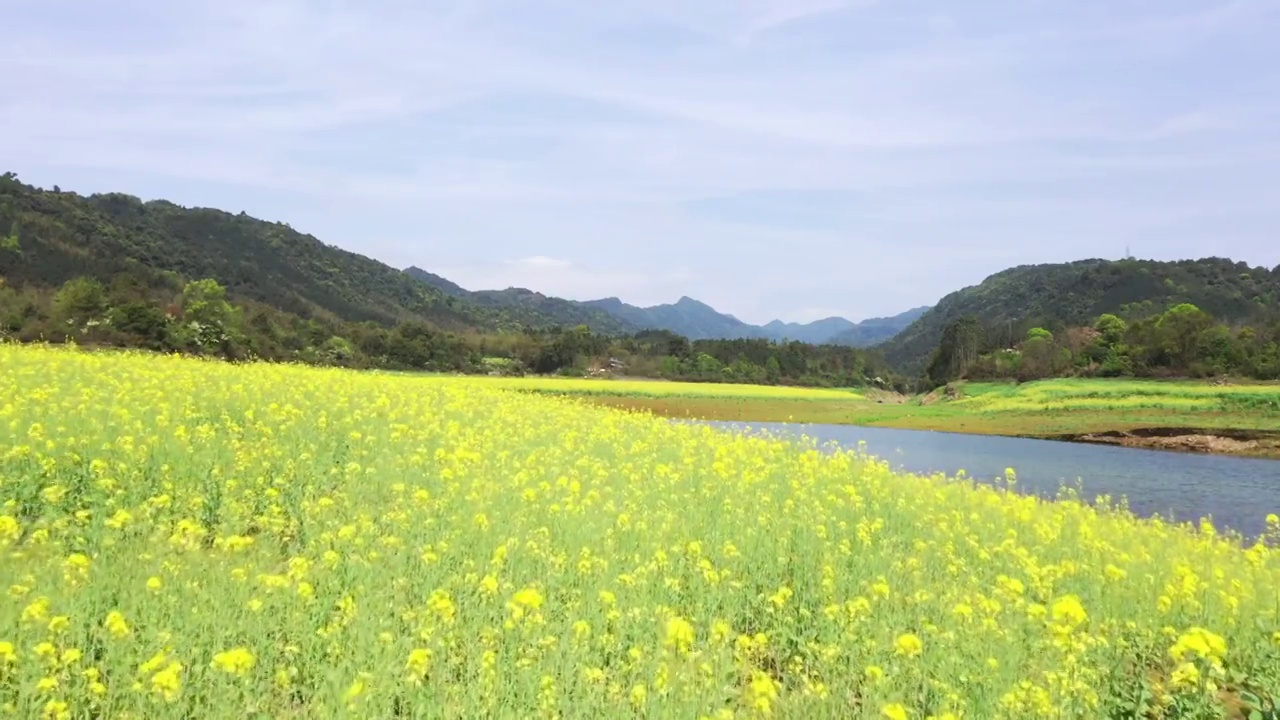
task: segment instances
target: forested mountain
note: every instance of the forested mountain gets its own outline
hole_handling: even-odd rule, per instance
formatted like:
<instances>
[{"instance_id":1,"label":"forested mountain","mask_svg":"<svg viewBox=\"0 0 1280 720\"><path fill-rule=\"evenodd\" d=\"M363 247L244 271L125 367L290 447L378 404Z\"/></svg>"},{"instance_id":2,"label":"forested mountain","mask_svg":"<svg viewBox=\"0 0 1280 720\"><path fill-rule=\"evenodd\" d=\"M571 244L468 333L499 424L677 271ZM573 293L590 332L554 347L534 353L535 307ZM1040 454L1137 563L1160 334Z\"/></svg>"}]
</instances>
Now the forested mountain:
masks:
<instances>
[{"instance_id":1,"label":"forested mountain","mask_svg":"<svg viewBox=\"0 0 1280 720\"><path fill-rule=\"evenodd\" d=\"M925 369L948 327L967 317L982 323L993 343L1009 347L1022 339L1031 328L1042 327L1055 334L1074 326L1091 326L1101 314L1113 313L1129 321L1155 316L1180 303L1189 303L1227 324L1266 319L1275 314L1280 300L1280 268L1272 270L1213 257L1196 260L1171 261L1090 259L1068 263L1019 266L992 275L979 284L949 294L893 338L877 347L897 370L917 376Z\"/></svg>"},{"instance_id":2,"label":"forested mountain","mask_svg":"<svg viewBox=\"0 0 1280 720\"><path fill-rule=\"evenodd\" d=\"M409 318L425 319L446 328L515 326L516 321L462 302L372 259L325 244L288 226L213 209L185 208L163 200L144 202L133 196L117 193L86 195L29 187L8 173L0 178L0 235L7 236L8 251L0 251L0 274L9 280L53 287L79 276L106 279L126 270L149 275L160 285L166 272L186 278L211 278L226 286L231 294L301 315L321 314L352 321L390 323Z\"/></svg>"},{"instance_id":3,"label":"forested mountain","mask_svg":"<svg viewBox=\"0 0 1280 720\"><path fill-rule=\"evenodd\" d=\"M857 323L830 338L830 343L857 347L870 347L892 338L929 310L930 306L921 306L890 317L872 318Z\"/></svg>"},{"instance_id":4,"label":"forested mountain","mask_svg":"<svg viewBox=\"0 0 1280 720\"><path fill-rule=\"evenodd\" d=\"M461 298L469 296L470 292L459 285L443 277L416 266L411 266L403 271L413 278L433 286L450 296Z\"/></svg>"},{"instance_id":5,"label":"forested mountain","mask_svg":"<svg viewBox=\"0 0 1280 720\"><path fill-rule=\"evenodd\" d=\"M353 322L370 321L388 325L410 319L428 321L442 329L519 330L588 324L597 332L622 332L629 329L607 314L534 293L457 293L462 289L440 277L429 284L376 260L324 243L285 224L207 208L187 208L162 200L145 202L133 196L117 193L88 195L29 187L7 173L0 181L0 233L8 250L0 250L0 273L11 282L28 282L42 286L56 286L78 276L104 280L126 270L150 277L157 286L165 283L164 275L215 279L232 295L303 316L320 315Z\"/></svg>"},{"instance_id":6,"label":"forested mountain","mask_svg":"<svg viewBox=\"0 0 1280 720\"><path fill-rule=\"evenodd\" d=\"M510 288L503 290L491 290L469 291L443 277L417 267L413 266L404 270L405 274L437 289L452 297L467 301L477 306L491 309L522 320L528 325L539 326L566 326L586 325L594 332L606 334L631 334L641 329L604 311L582 303L551 296L523 288Z\"/></svg>"}]
</instances>

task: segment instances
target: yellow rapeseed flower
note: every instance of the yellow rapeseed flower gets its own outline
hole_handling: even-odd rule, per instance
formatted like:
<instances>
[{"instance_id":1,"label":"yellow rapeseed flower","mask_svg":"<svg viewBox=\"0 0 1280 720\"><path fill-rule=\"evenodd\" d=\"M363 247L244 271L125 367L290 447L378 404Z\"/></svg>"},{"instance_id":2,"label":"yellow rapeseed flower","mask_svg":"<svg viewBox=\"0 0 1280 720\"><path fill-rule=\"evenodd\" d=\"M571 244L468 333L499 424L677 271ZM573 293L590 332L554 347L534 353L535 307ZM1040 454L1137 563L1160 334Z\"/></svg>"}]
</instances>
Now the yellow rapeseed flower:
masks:
<instances>
[{"instance_id":1,"label":"yellow rapeseed flower","mask_svg":"<svg viewBox=\"0 0 1280 720\"><path fill-rule=\"evenodd\" d=\"M116 638L123 638L128 636L132 632L122 613L118 611L114 610L109 612L104 622L104 626L110 635Z\"/></svg>"},{"instance_id":2,"label":"yellow rapeseed flower","mask_svg":"<svg viewBox=\"0 0 1280 720\"><path fill-rule=\"evenodd\" d=\"M1175 668L1170 677L1170 683L1175 687L1195 686L1199 682L1200 676L1198 668L1193 664L1185 661Z\"/></svg>"},{"instance_id":3,"label":"yellow rapeseed flower","mask_svg":"<svg viewBox=\"0 0 1280 720\"><path fill-rule=\"evenodd\" d=\"M695 640L695 631L693 625L682 617L673 617L667 621L665 633L664 644L679 653L688 653Z\"/></svg>"},{"instance_id":4,"label":"yellow rapeseed flower","mask_svg":"<svg viewBox=\"0 0 1280 720\"><path fill-rule=\"evenodd\" d=\"M69 720L71 717L70 705L66 702L61 700L48 700L42 708L42 717L46 720Z\"/></svg>"},{"instance_id":5,"label":"yellow rapeseed flower","mask_svg":"<svg viewBox=\"0 0 1280 720\"><path fill-rule=\"evenodd\" d=\"M182 686L181 677L183 667L178 661L171 661L165 667L154 674L150 682L152 692L168 702L175 702L180 695Z\"/></svg>"},{"instance_id":6,"label":"yellow rapeseed flower","mask_svg":"<svg viewBox=\"0 0 1280 720\"><path fill-rule=\"evenodd\" d=\"M1067 595L1054 602L1051 608L1051 617L1053 621L1067 627L1073 628L1082 624L1087 620L1088 616L1078 597L1074 595Z\"/></svg>"},{"instance_id":7,"label":"yellow rapeseed flower","mask_svg":"<svg viewBox=\"0 0 1280 720\"><path fill-rule=\"evenodd\" d=\"M896 703L892 703L882 707L881 715L889 720L908 720L908 715L907 709L902 704Z\"/></svg>"},{"instance_id":8,"label":"yellow rapeseed flower","mask_svg":"<svg viewBox=\"0 0 1280 720\"><path fill-rule=\"evenodd\" d=\"M416 648L409 655L405 667L408 674L413 680L419 680L426 676L429 669L432 656L432 650L424 648Z\"/></svg>"},{"instance_id":9,"label":"yellow rapeseed flower","mask_svg":"<svg viewBox=\"0 0 1280 720\"><path fill-rule=\"evenodd\" d=\"M254 667L256 660L252 652L242 646L215 654L211 663L214 668L233 675L242 676L246 674Z\"/></svg>"},{"instance_id":10,"label":"yellow rapeseed flower","mask_svg":"<svg viewBox=\"0 0 1280 720\"><path fill-rule=\"evenodd\" d=\"M923 644L920 638L914 634L907 633L897 637L894 643L895 653L909 657L915 657L921 654L923 650Z\"/></svg>"}]
</instances>

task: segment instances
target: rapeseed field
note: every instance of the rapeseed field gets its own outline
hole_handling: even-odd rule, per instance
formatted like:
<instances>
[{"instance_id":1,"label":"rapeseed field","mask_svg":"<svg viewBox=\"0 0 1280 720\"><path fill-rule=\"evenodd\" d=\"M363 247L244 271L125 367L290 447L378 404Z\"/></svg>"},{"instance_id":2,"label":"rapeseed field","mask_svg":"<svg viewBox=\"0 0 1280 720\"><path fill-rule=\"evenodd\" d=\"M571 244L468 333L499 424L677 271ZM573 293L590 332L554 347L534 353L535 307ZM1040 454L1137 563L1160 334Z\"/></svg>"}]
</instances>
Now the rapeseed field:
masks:
<instances>
[{"instance_id":1,"label":"rapeseed field","mask_svg":"<svg viewBox=\"0 0 1280 720\"><path fill-rule=\"evenodd\" d=\"M872 458L589 406L585 401L508 391L481 380L432 378L0 345L0 715L24 718L418 718L1165 718L1272 717L1280 682L1280 549L1280 521L1269 517L1269 538L1245 545L1203 528L1176 527L1070 501L1048 502L955 478L899 476Z\"/></svg>"}]
</instances>

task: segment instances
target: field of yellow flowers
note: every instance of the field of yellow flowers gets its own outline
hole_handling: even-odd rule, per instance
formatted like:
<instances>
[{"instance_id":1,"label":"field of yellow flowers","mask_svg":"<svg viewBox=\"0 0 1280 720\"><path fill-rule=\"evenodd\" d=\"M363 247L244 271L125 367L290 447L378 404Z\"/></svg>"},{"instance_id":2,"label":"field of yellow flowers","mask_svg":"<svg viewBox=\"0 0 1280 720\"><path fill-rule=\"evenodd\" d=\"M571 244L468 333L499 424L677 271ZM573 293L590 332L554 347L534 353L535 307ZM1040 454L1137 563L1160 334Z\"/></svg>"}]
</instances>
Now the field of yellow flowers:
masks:
<instances>
[{"instance_id":1,"label":"field of yellow flowers","mask_svg":"<svg viewBox=\"0 0 1280 720\"><path fill-rule=\"evenodd\" d=\"M874 459L523 393L478 381L0 345L0 715L28 718L316 718L343 717L779 718L1272 717L1280 683L1280 550L1081 505L1037 500L963 480L898 476Z\"/></svg>"}]
</instances>

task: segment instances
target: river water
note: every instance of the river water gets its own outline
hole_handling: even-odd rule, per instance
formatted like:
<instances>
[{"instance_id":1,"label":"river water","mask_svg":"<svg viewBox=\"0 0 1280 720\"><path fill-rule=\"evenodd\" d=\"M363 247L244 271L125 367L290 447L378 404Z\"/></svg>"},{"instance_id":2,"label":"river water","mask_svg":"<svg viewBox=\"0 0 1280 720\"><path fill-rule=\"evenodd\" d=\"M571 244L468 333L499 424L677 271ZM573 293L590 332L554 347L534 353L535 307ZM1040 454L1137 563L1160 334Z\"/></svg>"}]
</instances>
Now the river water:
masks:
<instances>
[{"instance_id":1,"label":"river water","mask_svg":"<svg viewBox=\"0 0 1280 720\"><path fill-rule=\"evenodd\" d=\"M1018 490L1053 499L1063 485L1082 488L1082 498L1091 501L1099 495L1110 495L1115 502L1124 497L1135 514L1146 517L1156 515L1194 523L1207 516L1219 530L1234 530L1251 539L1263 531L1267 513L1280 513L1280 461L1215 455L1191 454L1056 441L842 425L712 422L708 425L787 436L806 436L822 444L832 443L853 450L863 441L865 451L889 462L893 467L910 473L955 475L961 469L976 482L990 482L1002 477L1009 466L1016 470Z\"/></svg>"}]
</instances>

